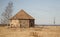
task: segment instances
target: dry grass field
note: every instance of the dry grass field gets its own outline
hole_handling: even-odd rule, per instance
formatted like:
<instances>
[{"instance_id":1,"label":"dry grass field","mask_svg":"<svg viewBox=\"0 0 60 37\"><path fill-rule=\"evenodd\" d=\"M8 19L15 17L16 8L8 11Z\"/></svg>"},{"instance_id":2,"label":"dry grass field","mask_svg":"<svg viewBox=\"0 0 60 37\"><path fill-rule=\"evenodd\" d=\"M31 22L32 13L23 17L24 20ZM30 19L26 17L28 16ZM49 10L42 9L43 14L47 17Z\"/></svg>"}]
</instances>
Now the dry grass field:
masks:
<instances>
[{"instance_id":1,"label":"dry grass field","mask_svg":"<svg viewBox=\"0 0 60 37\"><path fill-rule=\"evenodd\" d=\"M10 28L4 27L0 27L0 37L60 37L60 26L38 26L40 27L30 28Z\"/></svg>"}]
</instances>

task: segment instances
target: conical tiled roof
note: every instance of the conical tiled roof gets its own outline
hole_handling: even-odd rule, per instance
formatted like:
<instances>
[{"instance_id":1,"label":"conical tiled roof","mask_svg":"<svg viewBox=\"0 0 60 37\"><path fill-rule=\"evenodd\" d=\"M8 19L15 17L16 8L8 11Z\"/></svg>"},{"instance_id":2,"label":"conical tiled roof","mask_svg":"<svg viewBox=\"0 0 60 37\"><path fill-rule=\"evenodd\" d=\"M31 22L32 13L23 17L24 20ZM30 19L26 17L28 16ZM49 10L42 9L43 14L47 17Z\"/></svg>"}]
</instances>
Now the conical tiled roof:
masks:
<instances>
[{"instance_id":1,"label":"conical tiled roof","mask_svg":"<svg viewBox=\"0 0 60 37\"><path fill-rule=\"evenodd\" d=\"M23 10L22 10L20 11L16 14L16 15L11 18L12 19L35 19L33 17L28 14Z\"/></svg>"}]
</instances>

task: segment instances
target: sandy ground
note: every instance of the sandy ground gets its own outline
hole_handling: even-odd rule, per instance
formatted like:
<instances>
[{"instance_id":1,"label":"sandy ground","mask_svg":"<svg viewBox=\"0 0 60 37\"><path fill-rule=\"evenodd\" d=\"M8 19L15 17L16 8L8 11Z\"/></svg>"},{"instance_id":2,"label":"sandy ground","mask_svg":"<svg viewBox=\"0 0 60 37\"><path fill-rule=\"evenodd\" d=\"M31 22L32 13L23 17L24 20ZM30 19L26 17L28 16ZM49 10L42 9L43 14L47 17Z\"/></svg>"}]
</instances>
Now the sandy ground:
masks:
<instances>
[{"instance_id":1,"label":"sandy ground","mask_svg":"<svg viewBox=\"0 0 60 37\"><path fill-rule=\"evenodd\" d=\"M41 26L37 28L10 28L4 27L0 27L0 37L60 37L60 26Z\"/></svg>"}]
</instances>

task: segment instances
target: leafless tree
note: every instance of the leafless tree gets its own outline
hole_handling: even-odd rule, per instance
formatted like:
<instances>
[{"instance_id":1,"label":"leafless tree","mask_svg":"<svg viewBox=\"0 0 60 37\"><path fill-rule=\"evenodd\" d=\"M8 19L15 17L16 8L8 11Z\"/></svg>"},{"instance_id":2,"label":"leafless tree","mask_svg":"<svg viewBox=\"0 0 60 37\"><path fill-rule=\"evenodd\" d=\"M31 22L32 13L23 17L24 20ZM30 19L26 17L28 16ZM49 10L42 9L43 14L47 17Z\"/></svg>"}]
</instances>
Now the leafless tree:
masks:
<instances>
[{"instance_id":1,"label":"leafless tree","mask_svg":"<svg viewBox=\"0 0 60 37\"><path fill-rule=\"evenodd\" d=\"M3 21L0 23L5 24L9 24L9 20L12 15L13 9L13 2L9 2L8 5L3 13L1 14L2 18L1 20Z\"/></svg>"}]
</instances>

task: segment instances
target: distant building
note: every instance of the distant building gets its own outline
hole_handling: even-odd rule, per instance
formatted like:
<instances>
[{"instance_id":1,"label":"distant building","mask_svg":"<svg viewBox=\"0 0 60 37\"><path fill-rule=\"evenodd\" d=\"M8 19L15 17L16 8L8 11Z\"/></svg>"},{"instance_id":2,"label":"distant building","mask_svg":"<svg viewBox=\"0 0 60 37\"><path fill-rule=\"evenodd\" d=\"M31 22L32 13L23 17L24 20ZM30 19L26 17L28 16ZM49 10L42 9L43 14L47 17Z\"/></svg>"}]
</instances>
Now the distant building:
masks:
<instances>
[{"instance_id":1,"label":"distant building","mask_svg":"<svg viewBox=\"0 0 60 37\"><path fill-rule=\"evenodd\" d=\"M13 27L34 27L35 23L34 25L34 21L35 19L24 11L25 10L20 10L22 11L19 11L16 15L11 18L10 19L10 26Z\"/></svg>"}]
</instances>

